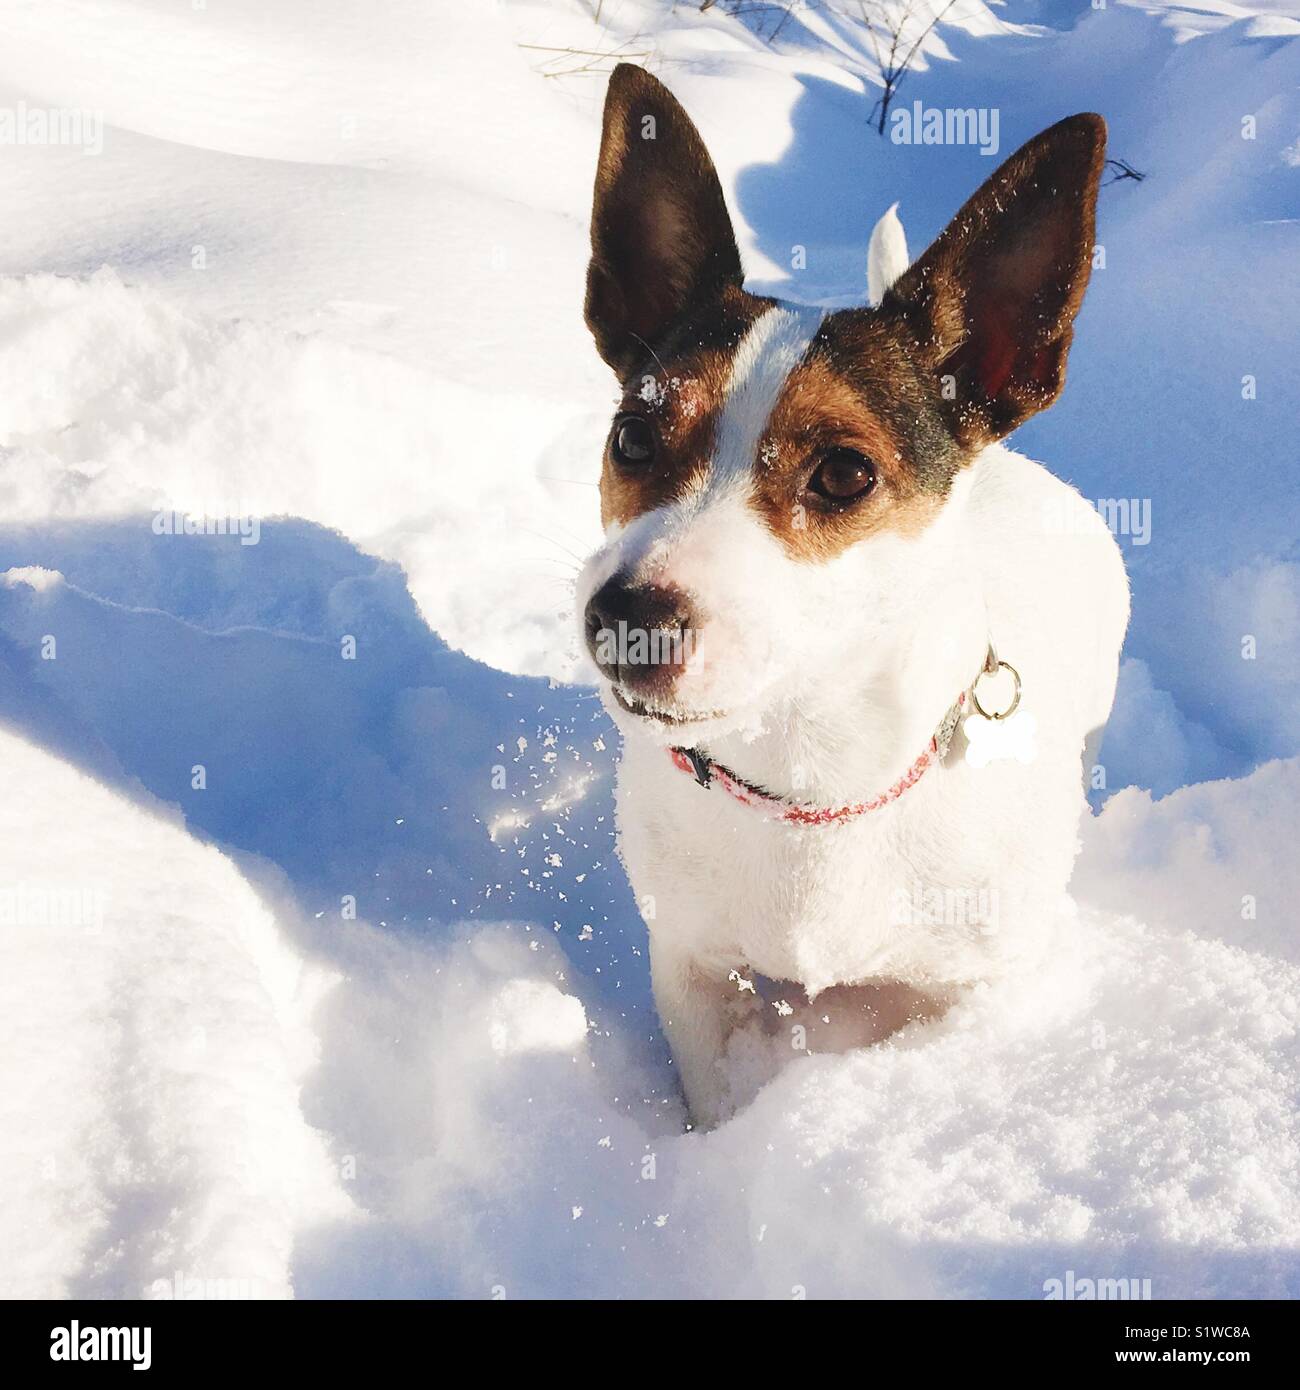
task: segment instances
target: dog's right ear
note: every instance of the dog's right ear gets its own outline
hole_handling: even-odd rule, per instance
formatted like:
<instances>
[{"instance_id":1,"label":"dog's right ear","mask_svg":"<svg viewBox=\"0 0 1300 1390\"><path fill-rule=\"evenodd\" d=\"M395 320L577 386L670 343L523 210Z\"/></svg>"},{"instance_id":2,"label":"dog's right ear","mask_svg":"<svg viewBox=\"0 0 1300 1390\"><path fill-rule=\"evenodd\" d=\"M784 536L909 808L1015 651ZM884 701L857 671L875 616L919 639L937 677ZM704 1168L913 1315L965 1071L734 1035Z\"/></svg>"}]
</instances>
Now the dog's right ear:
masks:
<instances>
[{"instance_id":1,"label":"dog's right ear","mask_svg":"<svg viewBox=\"0 0 1300 1390\"><path fill-rule=\"evenodd\" d=\"M678 102L659 81L637 65L618 64L611 77L606 98L591 227L592 256L588 272L585 314L600 354L623 378L691 304L716 296L726 285L741 286L743 274L733 231L716 171L697 129Z\"/></svg>"}]
</instances>

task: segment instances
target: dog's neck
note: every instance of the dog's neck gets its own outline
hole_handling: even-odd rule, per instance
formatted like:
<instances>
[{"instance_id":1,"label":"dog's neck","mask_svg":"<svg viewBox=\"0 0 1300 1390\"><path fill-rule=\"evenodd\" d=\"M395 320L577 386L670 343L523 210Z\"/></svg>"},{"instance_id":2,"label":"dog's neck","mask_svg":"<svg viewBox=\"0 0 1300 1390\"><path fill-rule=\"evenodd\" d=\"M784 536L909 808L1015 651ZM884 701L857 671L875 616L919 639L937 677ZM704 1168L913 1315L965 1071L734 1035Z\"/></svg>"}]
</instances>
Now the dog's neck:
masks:
<instances>
[{"instance_id":1,"label":"dog's neck","mask_svg":"<svg viewBox=\"0 0 1300 1390\"><path fill-rule=\"evenodd\" d=\"M935 519L910 562L910 583L894 611L880 614L875 628L847 623L848 636L832 636L814 667L802 673L793 687L778 693L745 729L703 743L704 751L742 776L782 797L823 806L870 800L895 784L928 747L944 717L977 676L995 634L991 632L982 571L985 558L977 513L969 504L979 469L978 461L958 478L941 516Z\"/></svg>"},{"instance_id":2,"label":"dog's neck","mask_svg":"<svg viewBox=\"0 0 1300 1390\"><path fill-rule=\"evenodd\" d=\"M969 590L935 606L932 623L919 627L900 648L891 663L866 674L849 664L820 681L776 701L748 728L703 743L704 752L750 781L791 800L827 807L874 798L896 783L929 747L941 722L978 675L990 638L981 603Z\"/></svg>"}]
</instances>

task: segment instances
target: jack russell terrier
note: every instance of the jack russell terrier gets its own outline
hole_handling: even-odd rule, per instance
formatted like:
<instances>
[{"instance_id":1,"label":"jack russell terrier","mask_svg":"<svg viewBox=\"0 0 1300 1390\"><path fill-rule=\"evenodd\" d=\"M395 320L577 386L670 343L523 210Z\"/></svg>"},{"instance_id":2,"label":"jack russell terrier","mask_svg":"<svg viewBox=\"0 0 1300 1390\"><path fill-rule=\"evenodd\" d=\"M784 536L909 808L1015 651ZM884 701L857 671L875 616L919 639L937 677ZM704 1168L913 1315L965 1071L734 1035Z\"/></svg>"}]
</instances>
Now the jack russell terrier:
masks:
<instances>
[{"instance_id":1,"label":"jack russell terrier","mask_svg":"<svg viewBox=\"0 0 1300 1390\"><path fill-rule=\"evenodd\" d=\"M722 189L699 133L673 95L641 68L620 64L609 81L595 189L585 319L622 388L599 484L605 539L579 577L579 609L606 703L625 737L617 790L618 845L649 930L654 995L695 1126L714 1126L737 1106L729 1055L743 1033L767 1048L837 1049L876 1042L914 1021L937 1018L967 986L1032 963L1064 905L1085 801L1081 779L1111 708L1129 605L1126 571L1110 530L1075 490L998 442L1061 393L1072 329L1089 277L1106 126L1097 114L1072 115L1029 141L993 174L910 269L892 211L872 239L872 305L830 312L748 293Z\"/></svg>"}]
</instances>

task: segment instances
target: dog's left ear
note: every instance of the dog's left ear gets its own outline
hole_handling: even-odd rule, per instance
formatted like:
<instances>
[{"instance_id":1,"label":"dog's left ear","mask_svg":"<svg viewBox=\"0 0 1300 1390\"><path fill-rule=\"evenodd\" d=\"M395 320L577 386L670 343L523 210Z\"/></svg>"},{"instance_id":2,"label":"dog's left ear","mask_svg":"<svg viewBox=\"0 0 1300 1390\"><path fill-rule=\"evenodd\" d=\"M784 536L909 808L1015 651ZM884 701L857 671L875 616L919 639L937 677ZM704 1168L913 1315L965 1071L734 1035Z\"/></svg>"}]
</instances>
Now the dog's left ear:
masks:
<instances>
[{"instance_id":1,"label":"dog's left ear","mask_svg":"<svg viewBox=\"0 0 1300 1390\"><path fill-rule=\"evenodd\" d=\"M998 439L1053 402L1062 389L1074 321L1091 273L1097 189L1104 160L1106 128L1100 115L1082 114L1067 118L1032 139L1006 161L968 201L929 250L890 288L881 310L901 313L910 326L926 366L942 379L941 395L952 402L951 427L961 445L977 448Z\"/></svg>"},{"instance_id":2,"label":"dog's left ear","mask_svg":"<svg viewBox=\"0 0 1300 1390\"><path fill-rule=\"evenodd\" d=\"M717 295L728 284L740 286L744 275L717 173L696 127L670 92L643 68L621 63L614 70L608 86L594 196L585 317L602 357L623 377L689 306Z\"/></svg>"}]
</instances>

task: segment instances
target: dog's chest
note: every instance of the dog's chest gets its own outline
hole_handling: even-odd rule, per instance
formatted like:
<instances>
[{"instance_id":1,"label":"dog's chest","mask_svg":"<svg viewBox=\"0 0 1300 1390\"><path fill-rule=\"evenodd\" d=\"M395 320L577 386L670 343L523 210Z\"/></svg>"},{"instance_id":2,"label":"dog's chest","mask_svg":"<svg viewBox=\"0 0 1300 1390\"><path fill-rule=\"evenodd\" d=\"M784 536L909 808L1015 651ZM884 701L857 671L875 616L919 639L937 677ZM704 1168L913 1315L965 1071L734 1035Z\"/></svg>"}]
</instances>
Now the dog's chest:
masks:
<instances>
[{"instance_id":1,"label":"dog's chest","mask_svg":"<svg viewBox=\"0 0 1300 1390\"><path fill-rule=\"evenodd\" d=\"M747 967L772 978L795 981L813 992L831 985L884 976L914 980L971 978L995 952L1004 906L985 855L992 847L954 829L961 816L961 785L921 782L887 810L837 825L798 828L731 800L717 787L704 790L673 768L661 749L631 750L619 774L620 849L653 940L722 970Z\"/></svg>"}]
</instances>

